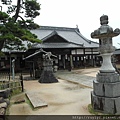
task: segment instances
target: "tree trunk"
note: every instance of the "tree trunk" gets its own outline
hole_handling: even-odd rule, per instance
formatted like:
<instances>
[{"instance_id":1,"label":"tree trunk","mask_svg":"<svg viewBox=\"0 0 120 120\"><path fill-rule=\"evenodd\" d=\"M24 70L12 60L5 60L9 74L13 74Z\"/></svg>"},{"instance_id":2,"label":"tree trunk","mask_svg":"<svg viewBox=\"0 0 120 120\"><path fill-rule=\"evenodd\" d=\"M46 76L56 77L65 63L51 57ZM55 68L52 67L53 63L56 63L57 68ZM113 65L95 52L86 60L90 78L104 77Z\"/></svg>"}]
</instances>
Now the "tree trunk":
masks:
<instances>
[{"instance_id":1,"label":"tree trunk","mask_svg":"<svg viewBox=\"0 0 120 120\"><path fill-rule=\"evenodd\" d=\"M4 40L0 40L0 52L2 49L4 44Z\"/></svg>"},{"instance_id":2,"label":"tree trunk","mask_svg":"<svg viewBox=\"0 0 120 120\"><path fill-rule=\"evenodd\" d=\"M15 23L19 15L21 4L20 6L21 0L18 0L17 3L17 7L15 15L13 16Z\"/></svg>"}]
</instances>

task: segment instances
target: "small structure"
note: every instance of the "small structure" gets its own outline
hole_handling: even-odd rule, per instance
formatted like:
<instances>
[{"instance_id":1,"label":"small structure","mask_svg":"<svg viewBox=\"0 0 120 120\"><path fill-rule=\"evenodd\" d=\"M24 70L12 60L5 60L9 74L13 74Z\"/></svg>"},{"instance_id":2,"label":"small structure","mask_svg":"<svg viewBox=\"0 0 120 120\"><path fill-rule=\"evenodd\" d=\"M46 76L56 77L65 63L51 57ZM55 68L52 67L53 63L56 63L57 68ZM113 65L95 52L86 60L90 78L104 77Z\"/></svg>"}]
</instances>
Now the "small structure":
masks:
<instances>
[{"instance_id":1,"label":"small structure","mask_svg":"<svg viewBox=\"0 0 120 120\"><path fill-rule=\"evenodd\" d=\"M96 76L96 80L93 81L93 91L91 94L91 103L94 110L100 111L109 114L120 114L120 82L119 75L116 71L112 64L111 59L111 57L115 49L114 48L112 45L112 37L118 36L120 34L120 30L118 28L113 31L113 30L108 24L108 16L106 15L104 15L100 17L100 21L101 25L98 29L91 33L91 37L99 39L99 51L103 59L103 62L98 74Z\"/></svg>"},{"instance_id":2,"label":"small structure","mask_svg":"<svg viewBox=\"0 0 120 120\"><path fill-rule=\"evenodd\" d=\"M13 59L12 62L12 78L14 81L15 77L15 59Z\"/></svg>"},{"instance_id":3,"label":"small structure","mask_svg":"<svg viewBox=\"0 0 120 120\"><path fill-rule=\"evenodd\" d=\"M39 49L39 50L35 52L35 53L30 55L23 59L24 60L25 60L34 56L40 53L44 53L43 56L43 70L40 76L39 82L42 83L51 83L58 82L58 81L55 77L53 73L53 59L52 61L51 56L55 57L57 57L50 52L47 52L42 49Z\"/></svg>"}]
</instances>

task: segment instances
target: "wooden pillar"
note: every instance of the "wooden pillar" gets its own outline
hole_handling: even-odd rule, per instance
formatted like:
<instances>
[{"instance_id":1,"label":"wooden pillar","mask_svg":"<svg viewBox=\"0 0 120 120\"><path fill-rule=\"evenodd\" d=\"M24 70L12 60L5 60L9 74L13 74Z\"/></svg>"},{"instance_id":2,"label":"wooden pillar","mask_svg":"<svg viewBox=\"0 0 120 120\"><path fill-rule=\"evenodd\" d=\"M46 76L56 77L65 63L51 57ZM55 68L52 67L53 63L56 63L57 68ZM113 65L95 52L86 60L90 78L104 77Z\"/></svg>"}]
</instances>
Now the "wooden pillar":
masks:
<instances>
[{"instance_id":1,"label":"wooden pillar","mask_svg":"<svg viewBox=\"0 0 120 120\"><path fill-rule=\"evenodd\" d=\"M83 62L85 69L86 67L86 60L85 56L86 58L85 53L85 49L83 49L83 53L84 53L83 59L84 63Z\"/></svg>"},{"instance_id":2,"label":"wooden pillar","mask_svg":"<svg viewBox=\"0 0 120 120\"><path fill-rule=\"evenodd\" d=\"M70 63L71 69L74 68L73 63L72 55L70 55Z\"/></svg>"},{"instance_id":3,"label":"wooden pillar","mask_svg":"<svg viewBox=\"0 0 120 120\"><path fill-rule=\"evenodd\" d=\"M91 57L92 61L92 65L94 68L95 64L95 63L93 55L93 48L91 48L91 55L92 53Z\"/></svg>"},{"instance_id":4,"label":"wooden pillar","mask_svg":"<svg viewBox=\"0 0 120 120\"><path fill-rule=\"evenodd\" d=\"M65 58L65 54L62 59L63 59L63 66L65 70L66 68L65 63L66 65Z\"/></svg>"},{"instance_id":5,"label":"wooden pillar","mask_svg":"<svg viewBox=\"0 0 120 120\"><path fill-rule=\"evenodd\" d=\"M34 60L33 63L33 76L35 79L35 69Z\"/></svg>"}]
</instances>

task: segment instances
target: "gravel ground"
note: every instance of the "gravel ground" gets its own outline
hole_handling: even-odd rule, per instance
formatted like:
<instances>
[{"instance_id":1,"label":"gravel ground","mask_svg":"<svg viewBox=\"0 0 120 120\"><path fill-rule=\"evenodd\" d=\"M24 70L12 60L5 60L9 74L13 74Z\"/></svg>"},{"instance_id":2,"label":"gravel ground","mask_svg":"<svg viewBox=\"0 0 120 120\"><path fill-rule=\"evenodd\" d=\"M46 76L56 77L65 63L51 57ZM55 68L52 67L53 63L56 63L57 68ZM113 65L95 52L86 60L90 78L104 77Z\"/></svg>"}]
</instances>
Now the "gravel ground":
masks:
<instances>
[{"instance_id":1,"label":"gravel ground","mask_svg":"<svg viewBox=\"0 0 120 120\"><path fill-rule=\"evenodd\" d=\"M58 79L59 81L58 83L44 84L39 83L38 80L36 80L24 81L24 84L25 92L21 94L15 96L11 98L11 105L9 109L9 114L12 115L90 115L90 113L88 111L88 106L91 102L91 96L90 92L92 91L92 84L93 78L94 80L97 72L98 72L98 68L90 69L84 69L74 70L70 72L66 71L62 72L63 71L60 71L54 74L60 79ZM33 92L37 94L39 94L40 98L41 99L45 101L48 105L47 107L43 107L35 109L32 109L30 105L27 102L27 100L25 94L27 92ZM23 102L19 104L14 104L15 101L21 99L25 99L25 102Z\"/></svg>"}]
</instances>

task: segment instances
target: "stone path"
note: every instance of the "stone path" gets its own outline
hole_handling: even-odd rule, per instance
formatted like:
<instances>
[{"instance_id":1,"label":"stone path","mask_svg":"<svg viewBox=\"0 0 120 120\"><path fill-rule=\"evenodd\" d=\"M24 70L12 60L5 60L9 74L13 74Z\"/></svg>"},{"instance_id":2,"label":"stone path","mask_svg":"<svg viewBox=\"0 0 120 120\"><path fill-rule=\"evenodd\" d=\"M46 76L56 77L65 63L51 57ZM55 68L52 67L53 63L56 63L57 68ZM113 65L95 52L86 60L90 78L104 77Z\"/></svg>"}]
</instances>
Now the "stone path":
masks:
<instances>
[{"instance_id":1,"label":"stone path","mask_svg":"<svg viewBox=\"0 0 120 120\"><path fill-rule=\"evenodd\" d=\"M71 82L75 82L83 85L89 87L93 88L93 81L96 77L97 71L98 73L99 68L93 68L95 69L91 68L93 69L86 69L88 70L84 69L78 70L74 70L70 72L66 70L60 70L55 73L55 76L61 79L67 80Z\"/></svg>"},{"instance_id":2,"label":"stone path","mask_svg":"<svg viewBox=\"0 0 120 120\"><path fill-rule=\"evenodd\" d=\"M40 100L40 96L39 93L33 92L27 92L26 95L30 101L33 106L34 110L36 108L42 107L46 107L47 105L47 103L41 99Z\"/></svg>"}]
</instances>

